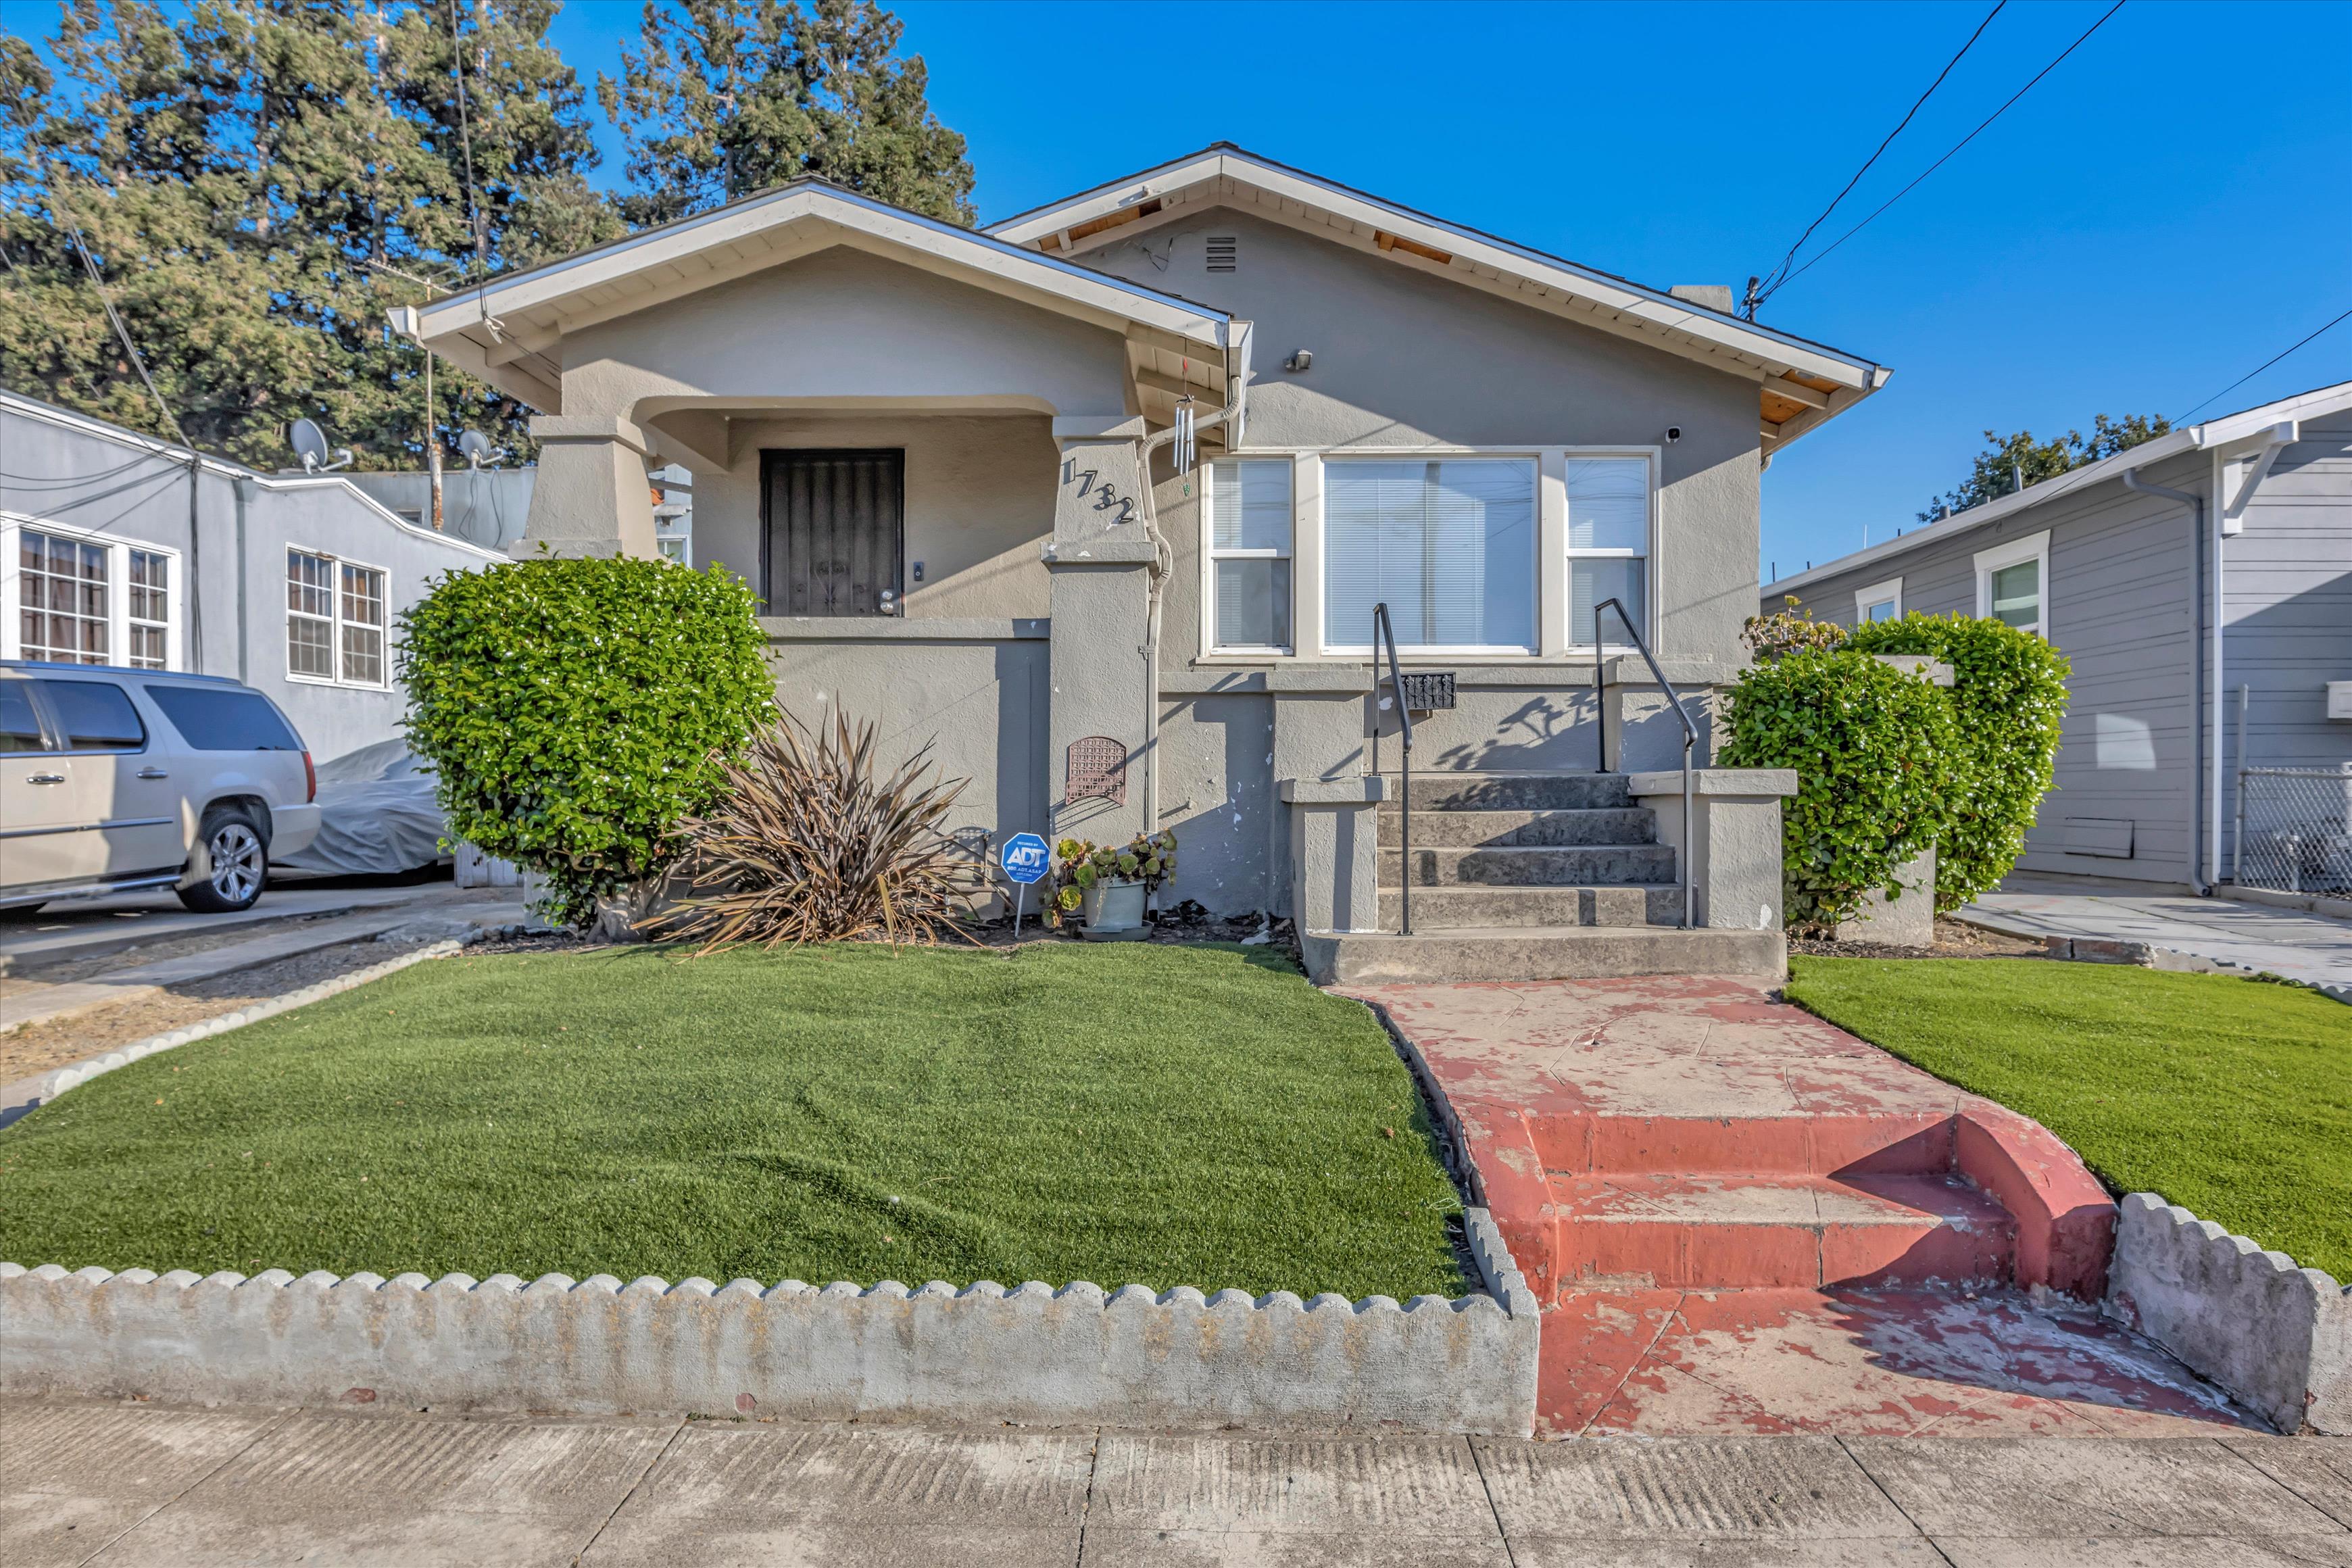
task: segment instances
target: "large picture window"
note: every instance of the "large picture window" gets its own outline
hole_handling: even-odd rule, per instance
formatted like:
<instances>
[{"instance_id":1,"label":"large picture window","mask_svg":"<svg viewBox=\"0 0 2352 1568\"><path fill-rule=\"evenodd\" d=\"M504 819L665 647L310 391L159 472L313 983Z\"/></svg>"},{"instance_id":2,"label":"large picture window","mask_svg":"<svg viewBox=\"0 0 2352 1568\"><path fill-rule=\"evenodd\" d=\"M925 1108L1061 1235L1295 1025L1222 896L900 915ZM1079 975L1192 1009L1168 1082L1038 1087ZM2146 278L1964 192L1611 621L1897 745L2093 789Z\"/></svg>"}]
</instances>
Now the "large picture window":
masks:
<instances>
[{"instance_id":1,"label":"large picture window","mask_svg":"<svg viewBox=\"0 0 2352 1568\"><path fill-rule=\"evenodd\" d=\"M0 658L167 669L177 665L177 552L34 519L0 514Z\"/></svg>"},{"instance_id":2,"label":"large picture window","mask_svg":"<svg viewBox=\"0 0 2352 1568\"><path fill-rule=\"evenodd\" d=\"M1326 646L1341 651L1370 647L1374 605L1387 603L1399 646L1424 650L1534 652L1537 593L1536 463L1528 459L1473 458L1398 460L1346 458L1325 463L1324 594Z\"/></svg>"},{"instance_id":3,"label":"large picture window","mask_svg":"<svg viewBox=\"0 0 2352 1568\"><path fill-rule=\"evenodd\" d=\"M288 550L288 668L291 678L362 686L383 686L385 680L385 572L299 548Z\"/></svg>"},{"instance_id":4,"label":"large picture window","mask_svg":"<svg viewBox=\"0 0 2352 1568\"><path fill-rule=\"evenodd\" d=\"M1565 460L1570 626L1567 638L1572 646L1590 647L1625 640L1625 629L1612 613L1601 626L1597 607L1612 599L1618 600L1632 618L1633 629L1646 636L1651 528L1651 479L1649 459L1642 457L1581 457L1571 453Z\"/></svg>"},{"instance_id":5,"label":"large picture window","mask_svg":"<svg viewBox=\"0 0 2352 1568\"><path fill-rule=\"evenodd\" d=\"M1208 510L1212 641L1216 650L1288 651L1292 646L1293 462L1286 458L1223 460L1211 465L1205 501Z\"/></svg>"}]
</instances>

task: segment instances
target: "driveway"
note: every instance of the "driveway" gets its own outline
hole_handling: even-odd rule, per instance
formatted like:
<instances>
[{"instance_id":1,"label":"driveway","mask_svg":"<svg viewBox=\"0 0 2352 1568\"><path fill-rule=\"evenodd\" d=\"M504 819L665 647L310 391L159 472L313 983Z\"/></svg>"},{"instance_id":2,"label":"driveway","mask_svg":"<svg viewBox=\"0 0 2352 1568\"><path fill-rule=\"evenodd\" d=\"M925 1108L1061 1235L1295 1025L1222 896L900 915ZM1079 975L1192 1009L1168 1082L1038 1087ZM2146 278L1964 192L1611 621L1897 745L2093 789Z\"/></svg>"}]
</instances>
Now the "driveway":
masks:
<instances>
[{"instance_id":1,"label":"driveway","mask_svg":"<svg viewBox=\"0 0 2352 1568\"><path fill-rule=\"evenodd\" d=\"M2221 898L1999 892L1985 895L1958 912L1961 920L2008 934L2045 939L2055 936L2139 942L2191 955L2219 965L2257 973L2266 972L2328 989L2341 1000L2352 1000L2352 921Z\"/></svg>"}]
</instances>

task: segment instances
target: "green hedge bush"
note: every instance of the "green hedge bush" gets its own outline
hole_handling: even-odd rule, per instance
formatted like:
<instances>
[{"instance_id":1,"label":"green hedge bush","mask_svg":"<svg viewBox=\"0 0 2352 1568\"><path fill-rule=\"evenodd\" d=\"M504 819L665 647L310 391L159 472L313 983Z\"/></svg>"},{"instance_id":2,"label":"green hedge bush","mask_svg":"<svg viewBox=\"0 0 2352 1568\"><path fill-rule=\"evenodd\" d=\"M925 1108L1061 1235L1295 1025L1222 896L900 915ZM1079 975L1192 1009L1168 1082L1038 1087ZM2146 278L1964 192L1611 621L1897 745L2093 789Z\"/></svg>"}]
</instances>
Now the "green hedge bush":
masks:
<instances>
[{"instance_id":1,"label":"green hedge bush","mask_svg":"<svg viewBox=\"0 0 2352 1568\"><path fill-rule=\"evenodd\" d=\"M544 876L548 917L581 927L593 920L599 900L627 896L664 871L683 847L679 822L712 805L725 787L725 766L774 715L773 689L749 585L718 565L701 573L656 559L542 557L439 577L425 598L403 616L399 674L409 698L406 722L411 748L434 766L451 834Z\"/></svg>"},{"instance_id":2,"label":"green hedge bush","mask_svg":"<svg viewBox=\"0 0 2352 1568\"><path fill-rule=\"evenodd\" d=\"M1859 910L1864 894L1875 889L1899 900L1896 869L1937 840L1947 826L1957 746L1953 706L1932 682L1853 650L1813 647L1790 652L1745 670L1725 697L1731 740L1717 759L1721 766L1794 769L1800 793L1783 805L1785 921L1802 934L1827 935Z\"/></svg>"},{"instance_id":3,"label":"green hedge bush","mask_svg":"<svg viewBox=\"0 0 2352 1568\"><path fill-rule=\"evenodd\" d=\"M1957 909L2000 883L2018 859L2041 800L2051 789L2067 692L2068 660L2045 640L1990 617L1913 615L1854 628L1846 646L1861 652L1883 655L1927 655L1951 665L1955 679L1948 694L1957 722L1950 819L1937 843L1937 905L1941 911Z\"/></svg>"}]
</instances>

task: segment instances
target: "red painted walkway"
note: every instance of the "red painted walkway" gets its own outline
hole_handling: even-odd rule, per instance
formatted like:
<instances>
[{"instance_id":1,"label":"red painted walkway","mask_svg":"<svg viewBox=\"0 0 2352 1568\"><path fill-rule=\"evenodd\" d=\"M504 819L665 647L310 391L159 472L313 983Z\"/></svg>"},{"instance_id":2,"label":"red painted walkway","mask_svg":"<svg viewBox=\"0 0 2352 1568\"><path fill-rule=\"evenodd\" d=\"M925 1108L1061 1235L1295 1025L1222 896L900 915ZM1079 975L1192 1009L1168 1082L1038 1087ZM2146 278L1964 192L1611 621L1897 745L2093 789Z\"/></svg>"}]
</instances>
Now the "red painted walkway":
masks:
<instances>
[{"instance_id":1,"label":"red painted walkway","mask_svg":"<svg viewBox=\"0 0 2352 1568\"><path fill-rule=\"evenodd\" d=\"M1546 1309L1541 1411L1551 1431L1915 1433L2175 1432L2242 1417L2159 1350L2095 1317L2114 1225L2113 1203L2069 1150L2031 1120L1952 1088L1741 980L1658 976L1652 979L1377 986L1349 992L1381 1009L1422 1058L1475 1168L1475 1183Z\"/></svg>"}]
</instances>

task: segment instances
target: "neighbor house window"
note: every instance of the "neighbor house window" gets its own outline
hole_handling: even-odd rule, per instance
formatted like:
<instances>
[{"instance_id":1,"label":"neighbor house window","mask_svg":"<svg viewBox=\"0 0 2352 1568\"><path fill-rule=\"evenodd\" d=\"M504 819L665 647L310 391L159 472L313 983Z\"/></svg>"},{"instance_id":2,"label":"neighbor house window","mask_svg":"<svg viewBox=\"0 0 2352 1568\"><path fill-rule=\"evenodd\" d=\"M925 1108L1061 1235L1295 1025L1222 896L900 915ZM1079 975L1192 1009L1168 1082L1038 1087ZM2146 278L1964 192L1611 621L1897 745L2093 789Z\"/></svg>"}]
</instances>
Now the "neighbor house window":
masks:
<instances>
[{"instance_id":1,"label":"neighbor house window","mask_svg":"<svg viewBox=\"0 0 2352 1568\"><path fill-rule=\"evenodd\" d=\"M1589 647L1625 637L1624 626L1612 612L1602 626L1598 607L1612 599L1619 601L1632 620L1633 629L1645 635L1651 529L1651 467L1644 457L1582 457L1570 453L1565 461L1570 623L1570 644Z\"/></svg>"},{"instance_id":2,"label":"neighbor house window","mask_svg":"<svg viewBox=\"0 0 2352 1568\"><path fill-rule=\"evenodd\" d=\"M67 525L0 513L0 658L54 662L129 665L155 670L174 668L178 657L174 603L177 552L149 543L131 542Z\"/></svg>"},{"instance_id":3,"label":"neighbor house window","mask_svg":"<svg viewBox=\"0 0 2352 1568\"><path fill-rule=\"evenodd\" d=\"M386 601L384 571L291 548L288 552L288 659L289 674L295 678L367 686L383 686L385 679Z\"/></svg>"},{"instance_id":4,"label":"neighbor house window","mask_svg":"<svg viewBox=\"0 0 2352 1568\"><path fill-rule=\"evenodd\" d=\"M2047 531L1976 553L1977 615L1996 618L2011 626L2048 637L2048 534Z\"/></svg>"},{"instance_id":5,"label":"neighbor house window","mask_svg":"<svg viewBox=\"0 0 2352 1568\"><path fill-rule=\"evenodd\" d=\"M1900 618L1903 613L1901 579L1897 578L1857 591L1855 598L1857 624Z\"/></svg>"},{"instance_id":6,"label":"neighbor house window","mask_svg":"<svg viewBox=\"0 0 2352 1568\"><path fill-rule=\"evenodd\" d=\"M1208 510L1212 642L1214 649L1288 651L1292 645L1292 463L1288 458L1223 460L1210 466L1205 501Z\"/></svg>"},{"instance_id":7,"label":"neighbor house window","mask_svg":"<svg viewBox=\"0 0 2352 1568\"><path fill-rule=\"evenodd\" d=\"M1398 460L1334 458L1325 463L1324 589L1326 645L1340 650L1370 647L1373 606L1387 603L1398 645L1422 650L1534 652L1537 593L1536 463L1528 459L1473 458Z\"/></svg>"}]
</instances>

